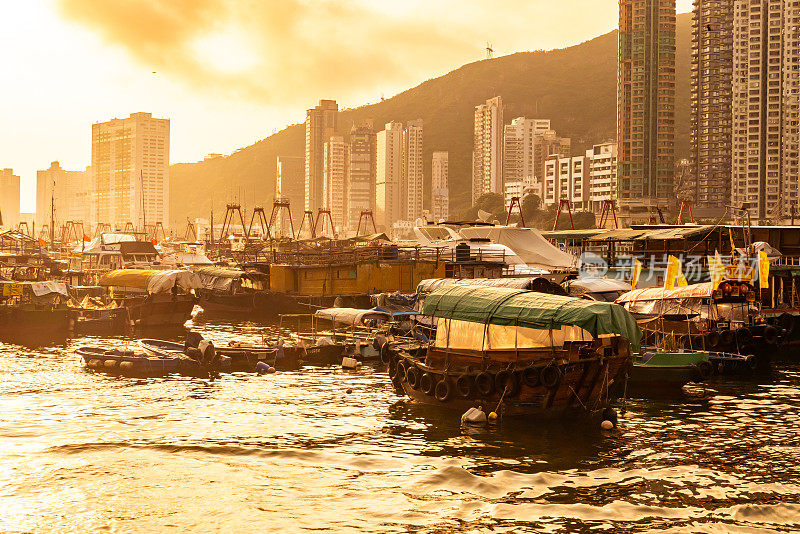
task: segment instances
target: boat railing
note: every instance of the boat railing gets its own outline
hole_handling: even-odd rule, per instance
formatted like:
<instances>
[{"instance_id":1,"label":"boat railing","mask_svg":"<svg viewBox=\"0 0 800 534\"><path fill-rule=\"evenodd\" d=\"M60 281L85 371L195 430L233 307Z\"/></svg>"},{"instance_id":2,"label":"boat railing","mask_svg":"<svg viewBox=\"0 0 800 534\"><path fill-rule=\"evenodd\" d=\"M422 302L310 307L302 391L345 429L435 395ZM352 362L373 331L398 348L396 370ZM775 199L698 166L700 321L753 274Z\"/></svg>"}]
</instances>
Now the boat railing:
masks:
<instances>
[{"instance_id":1,"label":"boat railing","mask_svg":"<svg viewBox=\"0 0 800 534\"><path fill-rule=\"evenodd\" d=\"M396 261L403 262L428 262L432 263L447 262L481 262L505 264L508 258L505 251L486 250L477 247L464 252L449 249L419 246L413 247L387 246L378 247L324 248L316 250L310 250L280 251L276 250L259 252L251 261L277 264L310 266L319 265L343 265L347 264Z\"/></svg>"}]
</instances>

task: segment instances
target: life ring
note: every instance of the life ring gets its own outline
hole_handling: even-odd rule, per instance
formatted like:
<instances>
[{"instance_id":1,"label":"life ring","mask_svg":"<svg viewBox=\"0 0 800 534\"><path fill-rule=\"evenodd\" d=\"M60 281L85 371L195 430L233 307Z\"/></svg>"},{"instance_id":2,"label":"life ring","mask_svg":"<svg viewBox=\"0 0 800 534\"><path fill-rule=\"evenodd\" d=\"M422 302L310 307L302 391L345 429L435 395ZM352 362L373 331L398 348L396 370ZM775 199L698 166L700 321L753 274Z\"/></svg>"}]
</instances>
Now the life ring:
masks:
<instances>
[{"instance_id":1,"label":"life ring","mask_svg":"<svg viewBox=\"0 0 800 534\"><path fill-rule=\"evenodd\" d=\"M451 398L452 394L452 390L450 382L447 378L444 378L437 383L436 384L434 390L434 394L437 400L443 403L447 402Z\"/></svg>"},{"instance_id":2,"label":"life ring","mask_svg":"<svg viewBox=\"0 0 800 534\"><path fill-rule=\"evenodd\" d=\"M475 385L477 390L480 394L485 396L491 394L494 390L494 378L489 372L484 371L475 376Z\"/></svg>"},{"instance_id":3,"label":"life ring","mask_svg":"<svg viewBox=\"0 0 800 534\"><path fill-rule=\"evenodd\" d=\"M753 333L748 327L742 327L736 330L736 339L739 344L745 344L749 343L753 341Z\"/></svg>"},{"instance_id":4,"label":"life ring","mask_svg":"<svg viewBox=\"0 0 800 534\"><path fill-rule=\"evenodd\" d=\"M468 374L464 373L459 376L456 380L455 387L457 392L461 397L465 398L469 398L472 394L474 386L474 381L472 376Z\"/></svg>"},{"instance_id":5,"label":"life ring","mask_svg":"<svg viewBox=\"0 0 800 534\"><path fill-rule=\"evenodd\" d=\"M539 385L539 374L538 370L534 367L526 367L522 372L522 381L527 387L534 388Z\"/></svg>"},{"instance_id":6,"label":"life ring","mask_svg":"<svg viewBox=\"0 0 800 534\"><path fill-rule=\"evenodd\" d=\"M507 397L514 397L519 391L519 381L517 376L510 370L500 370L495 377L495 387L500 394L503 394Z\"/></svg>"},{"instance_id":7,"label":"life ring","mask_svg":"<svg viewBox=\"0 0 800 534\"><path fill-rule=\"evenodd\" d=\"M419 383L421 391L427 395L433 395L436 385L436 381L434 375L426 372L421 377Z\"/></svg>"},{"instance_id":8,"label":"life ring","mask_svg":"<svg viewBox=\"0 0 800 534\"><path fill-rule=\"evenodd\" d=\"M712 331L707 334L706 338L706 342L709 347L714 348L718 347L721 342L720 334L716 331Z\"/></svg>"},{"instance_id":9,"label":"life ring","mask_svg":"<svg viewBox=\"0 0 800 534\"><path fill-rule=\"evenodd\" d=\"M541 369L540 374L540 383L550 389L557 387L561 381L562 373L558 366L551 363Z\"/></svg>"},{"instance_id":10,"label":"life ring","mask_svg":"<svg viewBox=\"0 0 800 534\"><path fill-rule=\"evenodd\" d=\"M420 374L418 369L414 365L409 365L406 371L406 381L411 388L415 390L418 389L420 380Z\"/></svg>"},{"instance_id":11,"label":"life ring","mask_svg":"<svg viewBox=\"0 0 800 534\"><path fill-rule=\"evenodd\" d=\"M380 351L380 358L382 363L387 364L391 361L391 351L387 342L381 346Z\"/></svg>"},{"instance_id":12,"label":"life ring","mask_svg":"<svg viewBox=\"0 0 800 534\"><path fill-rule=\"evenodd\" d=\"M699 361L695 366L695 372L696 376L700 381L704 381L711 377L714 370L713 366L710 362L706 361Z\"/></svg>"}]
</instances>

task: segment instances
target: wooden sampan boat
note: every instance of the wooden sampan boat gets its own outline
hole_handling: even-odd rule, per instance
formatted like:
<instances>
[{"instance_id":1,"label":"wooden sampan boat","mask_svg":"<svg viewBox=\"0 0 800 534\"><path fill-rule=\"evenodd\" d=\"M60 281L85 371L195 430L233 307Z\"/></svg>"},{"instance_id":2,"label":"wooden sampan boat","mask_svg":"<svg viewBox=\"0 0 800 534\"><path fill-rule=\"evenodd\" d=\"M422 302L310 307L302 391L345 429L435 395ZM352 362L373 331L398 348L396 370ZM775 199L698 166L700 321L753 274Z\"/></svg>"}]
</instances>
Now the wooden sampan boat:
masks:
<instances>
[{"instance_id":1,"label":"wooden sampan boat","mask_svg":"<svg viewBox=\"0 0 800 534\"><path fill-rule=\"evenodd\" d=\"M595 412L606 407L611 385L626 379L632 364L632 346L638 349L641 333L633 317L623 308L614 304L515 289L471 286L451 286L438 289L427 296L422 309L422 315L435 318L436 336L430 344L414 343L389 344L391 355L389 371L397 391L419 402L438 405L463 411L477 405L501 415L562 415L569 412Z\"/></svg>"}]
</instances>

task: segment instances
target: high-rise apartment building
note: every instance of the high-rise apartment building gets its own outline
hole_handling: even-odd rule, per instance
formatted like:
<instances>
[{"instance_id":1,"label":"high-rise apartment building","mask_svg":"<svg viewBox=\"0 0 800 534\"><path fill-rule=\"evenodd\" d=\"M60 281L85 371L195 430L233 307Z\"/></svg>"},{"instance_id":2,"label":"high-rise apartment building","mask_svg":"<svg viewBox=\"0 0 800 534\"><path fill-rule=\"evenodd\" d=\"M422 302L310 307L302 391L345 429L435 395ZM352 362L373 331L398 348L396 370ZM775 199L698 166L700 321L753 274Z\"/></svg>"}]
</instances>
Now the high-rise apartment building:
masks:
<instances>
[{"instance_id":1,"label":"high-rise apartment building","mask_svg":"<svg viewBox=\"0 0 800 534\"><path fill-rule=\"evenodd\" d=\"M352 230L358 230L358 224L361 217L361 213L368 210L375 211L376 161L376 139L371 120L359 126L352 126L350 134L350 144L348 168L348 196L347 201L348 209L347 226Z\"/></svg>"},{"instance_id":2,"label":"high-rise apartment building","mask_svg":"<svg viewBox=\"0 0 800 534\"><path fill-rule=\"evenodd\" d=\"M590 163L589 208L596 213L601 213L604 201L616 199L617 183L617 154L618 146L616 142L607 142L594 145L592 149L587 151Z\"/></svg>"},{"instance_id":3,"label":"high-rise apartment building","mask_svg":"<svg viewBox=\"0 0 800 534\"><path fill-rule=\"evenodd\" d=\"M5 228L10 228L19 224L20 220L20 177L14 174L11 168L0 169L0 217Z\"/></svg>"},{"instance_id":4,"label":"high-rise apartment building","mask_svg":"<svg viewBox=\"0 0 800 534\"><path fill-rule=\"evenodd\" d=\"M404 137L404 155L405 179L401 193L405 210L404 220L413 222L423 215L423 207L424 197L423 188L424 184L423 163L423 119L418 119L407 122Z\"/></svg>"},{"instance_id":5,"label":"high-rise apartment building","mask_svg":"<svg viewBox=\"0 0 800 534\"><path fill-rule=\"evenodd\" d=\"M562 200L570 200L572 210L581 210L588 209L590 205L590 158L587 150L587 155L568 157L559 157L555 155L550 156L545 160L544 193L543 204L547 206L557 204Z\"/></svg>"},{"instance_id":6,"label":"high-rise apartment building","mask_svg":"<svg viewBox=\"0 0 800 534\"><path fill-rule=\"evenodd\" d=\"M694 175L694 203L699 208L723 208L730 202L731 186L731 165L732 159L731 144L733 49L733 17L735 0L695 0L692 27L691 108L691 171Z\"/></svg>"},{"instance_id":7,"label":"high-rise apartment building","mask_svg":"<svg viewBox=\"0 0 800 534\"><path fill-rule=\"evenodd\" d=\"M449 217L449 195L448 180L449 166L448 161L449 153L445 151L436 151L432 155L431 213L434 221L447 220Z\"/></svg>"},{"instance_id":8,"label":"high-rise apartment building","mask_svg":"<svg viewBox=\"0 0 800 534\"><path fill-rule=\"evenodd\" d=\"M108 224L121 229L129 222L140 228L160 222L166 227L169 223L169 165L170 119L156 119L149 113L132 113L129 118L116 119L92 125L92 172L96 203L95 221Z\"/></svg>"},{"instance_id":9,"label":"high-rise apartment building","mask_svg":"<svg viewBox=\"0 0 800 534\"><path fill-rule=\"evenodd\" d=\"M334 226L337 232L344 230L347 223L348 208L347 204L348 194L348 186L347 182L348 174L347 167L349 160L349 146L341 136L335 135L328 139L324 146L323 181L323 189L324 207L330 210Z\"/></svg>"},{"instance_id":10,"label":"high-rise apartment building","mask_svg":"<svg viewBox=\"0 0 800 534\"><path fill-rule=\"evenodd\" d=\"M289 224L288 216L282 211L278 214L277 226L282 235L287 235L291 228L299 225L302 220L305 202L305 188L304 184L305 168L305 159L300 157L276 156L276 173L275 198L288 200L293 223Z\"/></svg>"},{"instance_id":11,"label":"high-rise apartment building","mask_svg":"<svg viewBox=\"0 0 800 534\"><path fill-rule=\"evenodd\" d=\"M534 137L533 142L533 164L534 182L541 182L544 175L544 162L549 156L554 155L561 157L569 156L571 152L571 139L558 136L554 130L549 130Z\"/></svg>"},{"instance_id":12,"label":"high-rise apartment building","mask_svg":"<svg viewBox=\"0 0 800 534\"><path fill-rule=\"evenodd\" d=\"M537 137L548 134L555 137L555 133L551 128L550 119L534 119L522 117L517 117L509 124L504 126L503 163L503 177L504 182L513 181L524 181L531 182L535 181L537 165L534 142Z\"/></svg>"},{"instance_id":13,"label":"high-rise apartment building","mask_svg":"<svg viewBox=\"0 0 800 534\"><path fill-rule=\"evenodd\" d=\"M672 196L672 182L674 170L675 64L675 0L619 0L618 118L618 195L620 204L632 209L649 207L668 201Z\"/></svg>"},{"instance_id":14,"label":"high-rise apartment building","mask_svg":"<svg viewBox=\"0 0 800 534\"><path fill-rule=\"evenodd\" d=\"M94 225L93 216L93 181L90 167L83 171L68 171L61 168L58 161L53 161L48 169L37 171L36 206L35 222L39 228L51 223L51 211L56 222L59 226L69 221L80 222L84 224L86 232L91 233L90 226Z\"/></svg>"},{"instance_id":15,"label":"high-rise apartment building","mask_svg":"<svg viewBox=\"0 0 800 534\"><path fill-rule=\"evenodd\" d=\"M390 231L394 223L404 218L405 214L403 209L404 205L401 195L404 178L404 129L402 123L393 122L386 124L384 130L377 132L376 139L376 207L374 215L375 221L379 231Z\"/></svg>"},{"instance_id":16,"label":"high-rise apartment building","mask_svg":"<svg viewBox=\"0 0 800 534\"><path fill-rule=\"evenodd\" d=\"M318 106L308 110L305 125L305 167L304 202L306 210L310 210L316 214L318 209L324 206L324 183L323 172L325 143L337 131L338 104L333 100L320 100Z\"/></svg>"},{"instance_id":17,"label":"high-rise apartment building","mask_svg":"<svg viewBox=\"0 0 800 534\"><path fill-rule=\"evenodd\" d=\"M797 212L799 175L798 162L798 104L800 48L800 7L795 0L736 0L733 8L732 159L732 205L738 209L747 203L751 216L760 220L779 220Z\"/></svg>"},{"instance_id":18,"label":"high-rise apartment building","mask_svg":"<svg viewBox=\"0 0 800 534\"><path fill-rule=\"evenodd\" d=\"M472 181L472 199L473 203L482 195L489 192L503 193L502 183L503 173L502 167L503 159L502 151L503 145L503 107L502 98L498 96L488 100L483 104L476 106L474 112L474 135Z\"/></svg>"}]
</instances>

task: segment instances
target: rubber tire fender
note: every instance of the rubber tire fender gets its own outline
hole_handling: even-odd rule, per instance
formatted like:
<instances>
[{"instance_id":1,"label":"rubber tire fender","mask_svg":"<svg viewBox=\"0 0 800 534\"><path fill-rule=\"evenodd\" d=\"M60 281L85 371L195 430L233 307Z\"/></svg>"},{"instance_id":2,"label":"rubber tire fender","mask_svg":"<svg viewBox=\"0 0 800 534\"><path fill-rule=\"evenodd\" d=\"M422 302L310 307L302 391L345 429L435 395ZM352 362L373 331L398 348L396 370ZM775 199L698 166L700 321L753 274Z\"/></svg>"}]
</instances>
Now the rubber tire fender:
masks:
<instances>
[{"instance_id":1,"label":"rubber tire fender","mask_svg":"<svg viewBox=\"0 0 800 534\"><path fill-rule=\"evenodd\" d=\"M452 387L450 382L446 377L436 383L434 390L434 394L437 400L443 403L447 402L451 399L452 395Z\"/></svg>"},{"instance_id":2,"label":"rubber tire fender","mask_svg":"<svg viewBox=\"0 0 800 534\"><path fill-rule=\"evenodd\" d=\"M511 370L500 370L495 376L495 387L498 393L507 397L513 397L519 393L519 379Z\"/></svg>"},{"instance_id":3,"label":"rubber tire fender","mask_svg":"<svg viewBox=\"0 0 800 534\"><path fill-rule=\"evenodd\" d=\"M557 365L551 363L541 369L540 374L540 383L549 389L555 388L561 383L562 373Z\"/></svg>"},{"instance_id":4,"label":"rubber tire fender","mask_svg":"<svg viewBox=\"0 0 800 534\"><path fill-rule=\"evenodd\" d=\"M540 378L538 369L534 367L528 367L523 370L521 374L522 382L526 386L532 388L539 386L540 382Z\"/></svg>"},{"instance_id":5,"label":"rubber tire fender","mask_svg":"<svg viewBox=\"0 0 800 534\"><path fill-rule=\"evenodd\" d=\"M405 359L402 358L397 361L395 377L398 379L402 379L406 374L406 370L407 368L406 363L407 363Z\"/></svg>"},{"instance_id":6,"label":"rubber tire fender","mask_svg":"<svg viewBox=\"0 0 800 534\"><path fill-rule=\"evenodd\" d=\"M707 345L711 348L716 348L720 346L721 342L721 337L719 332L715 331L710 331L706 336L706 341Z\"/></svg>"},{"instance_id":7,"label":"rubber tire fender","mask_svg":"<svg viewBox=\"0 0 800 534\"><path fill-rule=\"evenodd\" d=\"M469 398L473 393L475 387L474 384L474 380L472 376L468 374L464 373L459 376L456 380L455 385L456 393L464 398Z\"/></svg>"},{"instance_id":8,"label":"rubber tire fender","mask_svg":"<svg viewBox=\"0 0 800 534\"><path fill-rule=\"evenodd\" d=\"M721 345L733 345L736 340L735 332L731 330L723 330L720 334Z\"/></svg>"},{"instance_id":9,"label":"rubber tire fender","mask_svg":"<svg viewBox=\"0 0 800 534\"><path fill-rule=\"evenodd\" d=\"M406 381L411 389L416 390L420 387L420 373L416 366L409 365L406 371Z\"/></svg>"},{"instance_id":10,"label":"rubber tire fender","mask_svg":"<svg viewBox=\"0 0 800 534\"><path fill-rule=\"evenodd\" d=\"M771 344L778 344L779 333L778 329L773 326L766 326L763 332L763 338L766 343Z\"/></svg>"},{"instance_id":11,"label":"rubber tire fender","mask_svg":"<svg viewBox=\"0 0 800 534\"><path fill-rule=\"evenodd\" d=\"M421 391L427 395L433 395L435 388L437 383L436 378L432 373L426 372L421 377L419 383Z\"/></svg>"},{"instance_id":12,"label":"rubber tire fender","mask_svg":"<svg viewBox=\"0 0 800 534\"><path fill-rule=\"evenodd\" d=\"M752 331L746 327L742 327L736 330L736 338L737 342L741 345L747 344L752 342L754 338Z\"/></svg>"},{"instance_id":13,"label":"rubber tire fender","mask_svg":"<svg viewBox=\"0 0 800 534\"><path fill-rule=\"evenodd\" d=\"M488 371L484 371L475 376L475 385L478 392L479 393L484 396L489 395L494 392L494 377Z\"/></svg>"}]
</instances>

